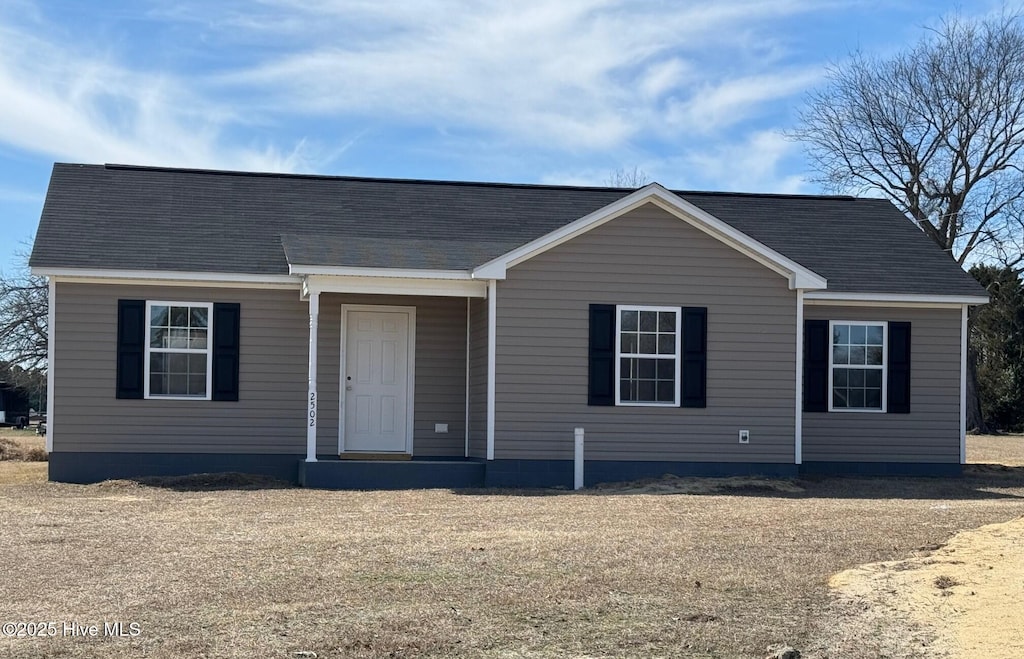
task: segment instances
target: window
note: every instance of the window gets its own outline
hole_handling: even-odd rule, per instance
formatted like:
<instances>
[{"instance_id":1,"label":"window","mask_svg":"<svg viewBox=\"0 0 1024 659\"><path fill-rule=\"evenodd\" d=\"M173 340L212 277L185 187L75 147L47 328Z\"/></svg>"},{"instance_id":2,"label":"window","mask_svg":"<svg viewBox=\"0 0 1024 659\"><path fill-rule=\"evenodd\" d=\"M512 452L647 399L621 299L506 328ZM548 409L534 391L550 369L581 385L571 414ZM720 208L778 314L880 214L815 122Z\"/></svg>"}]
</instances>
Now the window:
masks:
<instances>
[{"instance_id":1,"label":"window","mask_svg":"<svg viewBox=\"0 0 1024 659\"><path fill-rule=\"evenodd\" d=\"M678 307L618 306L616 317L616 405L679 406L680 356L680 328Z\"/></svg>"},{"instance_id":2,"label":"window","mask_svg":"<svg viewBox=\"0 0 1024 659\"><path fill-rule=\"evenodd\" d=\"M147 322L145 366L145 398L158 398L211 399L211 321L213 305L209 303L151 302L146 304Z\"/></svg>"},{"instance_id":3,"label":"window","mask_svg":"<svg viewBox=\"0 0 1024 659\"><path fill-rule=\"evenodd\" d=\"M830 321L831 347L829 358L829 369L830 411L872 411L885 412L886 392L886 358L887 324L880 322Z\"/></svg>"}]
</instances>

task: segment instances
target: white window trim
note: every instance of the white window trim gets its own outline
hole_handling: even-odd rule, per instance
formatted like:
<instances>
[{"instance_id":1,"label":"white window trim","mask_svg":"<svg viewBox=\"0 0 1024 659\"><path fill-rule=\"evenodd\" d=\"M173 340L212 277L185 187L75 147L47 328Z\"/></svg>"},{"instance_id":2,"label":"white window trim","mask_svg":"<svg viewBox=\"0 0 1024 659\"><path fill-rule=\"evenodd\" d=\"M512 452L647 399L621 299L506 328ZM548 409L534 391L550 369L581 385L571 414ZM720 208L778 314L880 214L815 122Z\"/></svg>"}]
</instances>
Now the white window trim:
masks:
<instances>
[{"instance_id":1,"label":"white window trim","mask_svg":"<svg viewBox=\"0 0 1024 659\"><path fill-rule=\"evenodd\" d=\"M616 305L615 333L614 337L615 345L615 405L626 407L679 407L680 403L681 379L681 363L682 307L674 306L623 305ZM673 402L621 401L621 361L623 356L643 358L668 359L663 356L634 353L628 353L624 355L621 351L621 317L623 311L641 311L672 312L676 313L675 352L675 386Z\"/></svg>"},{"instance_id":2,"label":"white window trim","mask_svg":"<svg viewBox=\"0 0 1024 659\"><path fill-rule=\"evenodd\" d=\"M212 354L214 322L213 313L213 303L207 302L163 301L146 300L145 335L144 376L144 399L151 400L166 400L207 401L212 400ZM203 350L195 349L180 349L166 350L160 349L156 352L177 352L207 355L206 382L206 395L202 397L198 396L151 395L150 391L151 335L151 306L172 306L203 307L208 310L208 333L207 348Z\"/></svg>"},{"instance_id":3,"label":"white window trim","mask_svg":"<svg viewBox=\"0 0 1024 659\"><path fill-rule=\"evenodd\" d=\"M828 356L828 412L835 412L864 413L877 414L887 412L887 383L888 361L888 321L863 321L829 320ZM835 365L833 363L833 334L835 325L868 326L881 326L883 330L882 359L881 409L838 407L833 407L833 378ZM864 370L877 370L877 366L870 366L846 365L841 364L837 367L850 368L860 368Z\"/></svg>"}]
</instances>

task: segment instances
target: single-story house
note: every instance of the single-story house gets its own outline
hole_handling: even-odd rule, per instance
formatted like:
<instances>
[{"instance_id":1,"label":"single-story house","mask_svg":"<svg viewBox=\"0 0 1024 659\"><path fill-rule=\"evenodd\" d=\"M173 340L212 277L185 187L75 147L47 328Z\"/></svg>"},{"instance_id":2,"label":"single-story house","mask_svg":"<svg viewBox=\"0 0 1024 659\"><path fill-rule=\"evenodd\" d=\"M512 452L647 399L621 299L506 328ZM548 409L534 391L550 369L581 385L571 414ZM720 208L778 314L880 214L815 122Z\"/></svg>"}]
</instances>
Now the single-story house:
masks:
<instances>
[{"instance_id":1,"label":"single-story house","mask_svg":"<svg viewBox=\"0 0 1024 659\"><path fill-rule=\"evenodd\" d=\"M111 165L55 164L30 263L34 273L50 277L49 475L52 480L73 482L228 470L269 474L317 487L490 486L572 486L577 427L583 430L585 483L662 475L957 474L964 461L967 309L989 299L982 288L887 200L849 197L671 191L656 183L633 189L268 174Z\"/></svg>"}]
</instances>

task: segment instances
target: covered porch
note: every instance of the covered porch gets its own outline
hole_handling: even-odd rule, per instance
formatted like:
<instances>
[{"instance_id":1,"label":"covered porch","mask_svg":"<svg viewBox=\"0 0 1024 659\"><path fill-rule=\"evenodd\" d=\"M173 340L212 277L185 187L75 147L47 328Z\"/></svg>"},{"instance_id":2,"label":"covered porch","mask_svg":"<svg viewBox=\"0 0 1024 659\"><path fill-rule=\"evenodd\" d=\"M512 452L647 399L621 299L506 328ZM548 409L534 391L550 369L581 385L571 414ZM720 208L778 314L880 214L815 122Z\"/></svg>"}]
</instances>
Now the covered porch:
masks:
<instances>
[{"instance_id":1,"label":"covered porch","mask_svg":"<svg viewBox=\"0 0 1024 659\"><path fill-rule=\"evenodd\" d=\"M480 487L484 485L486 461L493 458L493 406L494 312L495 283L431 271L400 276L312 272L303 274L303 298L309 305L309 352L306 415L306 455L298 467L299 483L305 486L332 489L371 489Z\"/></svg>"}]
</instances>

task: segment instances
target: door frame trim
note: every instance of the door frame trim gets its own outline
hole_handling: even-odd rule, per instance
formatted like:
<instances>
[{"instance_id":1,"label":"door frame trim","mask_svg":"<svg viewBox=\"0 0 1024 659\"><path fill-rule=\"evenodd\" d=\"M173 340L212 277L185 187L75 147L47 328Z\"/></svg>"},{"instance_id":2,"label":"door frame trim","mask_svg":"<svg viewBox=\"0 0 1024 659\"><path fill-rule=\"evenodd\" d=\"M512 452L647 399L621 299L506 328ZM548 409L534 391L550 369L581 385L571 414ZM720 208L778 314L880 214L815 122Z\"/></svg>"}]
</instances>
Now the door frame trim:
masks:
<instances>
[{"instance_id":1,"label":"door frame trim","mask_svg":"<svg viewBox=\"0 0 1024 659\"><path fill-rule=\"evenodd\" d=\"M345 453L345 431L346 425L345 404L347 356L346 351L348 312L355 311L405 313L408 317L407 377L406 434L406 445L404 453L411 455L413 452L415 389L416 306L352 304L341 304L339 383L339 413L338 448L339 454Z\"/></svg>"}]
</instances>

